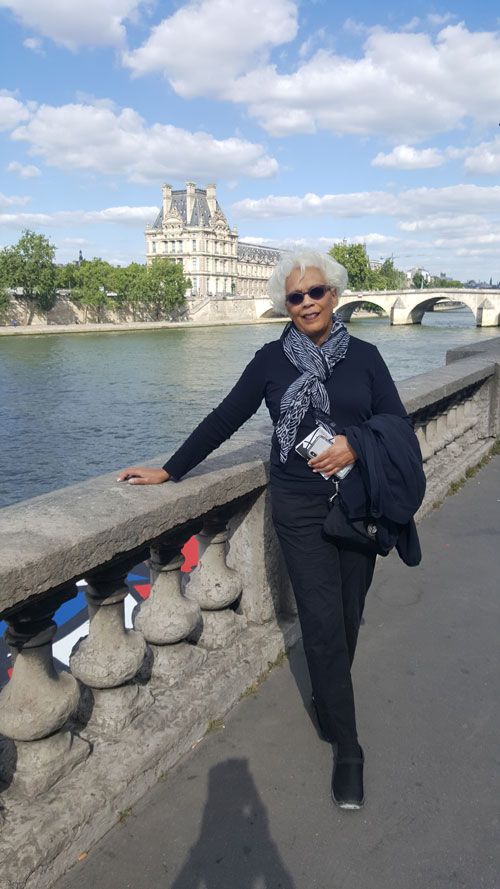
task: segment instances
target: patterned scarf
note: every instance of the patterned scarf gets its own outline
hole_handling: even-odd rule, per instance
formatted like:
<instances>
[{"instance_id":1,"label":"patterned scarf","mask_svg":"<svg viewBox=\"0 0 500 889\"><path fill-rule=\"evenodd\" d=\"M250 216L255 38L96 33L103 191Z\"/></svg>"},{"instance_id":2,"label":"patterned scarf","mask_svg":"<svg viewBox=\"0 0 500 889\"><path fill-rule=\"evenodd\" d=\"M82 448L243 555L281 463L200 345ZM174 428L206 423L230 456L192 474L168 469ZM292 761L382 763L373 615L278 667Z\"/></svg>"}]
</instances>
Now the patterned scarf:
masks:
<instances>
[{"instance_id":1,"label":"patterned scarf","mask_svg":"<svg viewBox=\"0 0 500 889\"><path fill-rule=\"evenodd\" d=\"M331 331L326 341L317 347L308 336L298 330L293 323L285 330L282 343L285 354L294 366L301 372L301 376L291 384L282 397L280 407L280 417L275 429L280 447L280 461L284 463L295 441L298 428L310 405L312 405L315 420L317 425L333 426L330 416L331 411L330 400L324 384L331 374L335 365L345 357L350 337L348 331L338 315L334 313L332 317L333 323Z\"/></svg>"}]
</instances>

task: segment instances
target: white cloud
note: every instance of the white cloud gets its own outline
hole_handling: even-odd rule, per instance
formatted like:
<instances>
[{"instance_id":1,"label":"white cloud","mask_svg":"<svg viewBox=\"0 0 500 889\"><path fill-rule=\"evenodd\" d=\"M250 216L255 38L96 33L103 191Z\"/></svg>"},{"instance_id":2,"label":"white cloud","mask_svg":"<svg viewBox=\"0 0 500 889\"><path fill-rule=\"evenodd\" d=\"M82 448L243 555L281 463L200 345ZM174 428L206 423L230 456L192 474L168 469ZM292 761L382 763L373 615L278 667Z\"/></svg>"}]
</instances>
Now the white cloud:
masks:
<instances>
[{"instance_id":1,"label":"white cloud","mask_svg":"<svg viewBox=\"0 0 500 889\"><path fill-rule=\"evenodd\" d=\"M7 167L7 171L16 173L22 178L34 178L39 177L41 172L39 168L33 165L23 165L16 161L11 161Z\"/></svg>"},{"instance_id":2,"label":"white cloud","mask_svg":"<svg viewBox=\"0 0 500 889\"><path fill-rule=\"evenodd\" d=\"M443 15L429 13L427 16L427 20L432 24L440 27L441 26L447 24L451 21L457 17L451 13L447 13Z\"/></svg>"},{"instance_id":3,"label":"white cloud","mask_svg":"<svg viewBox=\"0 0 500 889\"><path fill-rule=\"evenodd\" d=\"M464 165L466 173L471 174L479 174L492 175L500 173L500 137L496 137L495 139L489 142L484 142L468 150Z\"/></svg>"},{"instance_id":4,"label":"white cloud","mask_svg":"<svg viewBox=\"0 0 500 889\"><path fill-rule=\"evenodd\" d=\"M414 31L418 27L420 23L420 19L416 16L414 16L408 23L401 28L402 31Z\"/></svg>"},{"instance_id":5,"label":"white cloud","mask_svg":"<svg viewBox=\"0 0 500 889\"><path fill-rule=\"evenodd\" d=\"M283 73L267 60L269 48L293 39L297 32L297 8L293 0L254 0L253 16L248 14L248 4L242 0L193 0L155 28L142 47L125 54L124 61L136 75L162 71L175 91L185 97L204 96L242 103L270 134L277 137L326 129L336 134L377 135L408 143L420 142L436 133L456 128L468 117L481 124L490 124L492 108L500 106L500 35L495 32L470 32L463 24L449 25L436 34L391 32L382 28L371 29L367 34L361 58L348 58L323 47L307 60L299 59L296 69ZM351 31L360 29L349 20L343 26Z\"/></svg>"},{"instance_id":6,"label":"white cloud","mask_svg":"<svg viewBox=\"0 0 500 889\"><path fill-rule=\"evenodd\" d=\"M0 225L9 226L33 227L42 226L60 226L94 224L112 224L129 225L135 227L144 225L148 222L152 223L158 212L158 207L141 207L120 206L97 210L85 211L81 210L71 211L57 211L51 214L29 213L4 214L0 215Z\"/></svg>"},{"instance_id":7,"label":"white cloud","mask_svg":"<svg viewBox=\"0 0 500 889\"><path fill-rule=\"evenodd\" d=\"M44 54L43 49L43 44L41 38L28 38L23 41L23 46L33 51L43 55Z\"/></svg>"},{"instance_id":8,"label":"white cloud","mask_svg":"<svg viewBox=\"0 0 500 889\"><path fill-rule=\"evenodd\" d=\"M26 106L11 95L2 92L0 95L0 130L7 130L12 128L30 117L30 112Z\"/></svg>"},{"instance_id":9,"label":"white cloud","mask_svg":"<svg viewBox=\"0 0 500 889\"><path fill-rule=\"evenodd\" d=\"M370 135L376 133L410 142L421 141L435 133L455 128L468 116L481 123L490 123L492 108L500 106L500 36L494 33L471 33L461 25L448 27L439 33L435 41L427 34L391 33L378 29L369 35L364 45L364 58L350 59L322 50L291 74L279 74L273 65L253 71L229 85L226 91L227 98L247 103L251 114L275 137L297 132L314 132L318 127L340 134Z\"/></svg>"},{"instance_id":10,"label":"white cloud","mask_svg":"<svg viewBox=\"0 0 500 889\"><path fill-rule=\"evenodd\" d=\"M197 95L216 96L224 92L227 83L253 66L265 60L269 48L293 40L297 32L297 6L292 0L255 0L250 4L245 0L191 0L155 27L142 47L124 54L123 61L137 76L154 72L163 72L179 95L189 97Z\"/></svg>"},{"instance_id":11,"label":"white cloud","mask_svg":"<svg viewBox=\"0 0 500 889\"><path fill-rule=\"evenodd\" d=\"M139 0L88 0L84 3L72 2L65 0L0 0L0 6L11 10L24 26L31 28L56 42L73 50L82 45L91 45L98 46L123 44L125 37L124 20L134 15L141 1Z\"/></svg>"},{"instance_id":12,"label":"white cloud","mask_svg":"<svg viewBox=\"0 0 500 889\"><path fill-rule=\"evenodd\" d=\"M330 216L339 217L357 217L377 215L393 217L414 217L418 219L421 215L461 213L492 214L500 211L500 186L485 187L461 184L442 188L423 188L403 190L396 194L380 191L345 194L334 194L318 195L311 193L302 196L270 196L256 200L248 199L233 204L231 211L236 217L248 219L265 219Z\"/></svg>"},{"instance_id":13,"label":"white cloud","mask_svg":"<svg viewBox=\"0 0 500 889\"><path fill-rule=\"evenodd\" d=\"M8 207L17 206L24 206L31 199L27 196L7 196L0 193L0 210Z\"/></svg>"},{"instance_id":14,"label":"white cloud","mask_svg":"<svg viewBox=\"0 0 500 889\"><path fill-rule=\"evenodd\" d=\"M488 226L487 219L479 215L466 213L452 216L431 216L421 219L410 221L399 222L398 227L401 231L410 232L433 231L459 231L462 233L469 231L476 232Z\"/></svg>"},{"instance_id":15,"label":"white cloud","mask_svg":"<svg viewBox=\"0 0 500 889\"><path fill-rule=\"evenodd\" d=\"M267 219L304 217L316 217L326 215L331 215L339 217L352 217L384 213L388 215L397 215L399 201L387 192L361 192L349 194L329 194L321 196L312 193L308 193L302 197L294 196L280 196L270 195L266 198L256 199L247 199L234 203L231 209L234 215L246 219Z\"/></svg>"},{"instance_id":16,"label":"white cloud","mask_svg":"<svg viewBox=\"0 0 500 889\"><path fill-rule=\"evenodd\" d=\"M362 23L348 17L343 24L343 28L345 32L351 34L355 36L366 35L369 29Z\"/></svg>"},{"instance_id":17,"label":"white cloud","mask_svg":"<svg viewBox=\"0 0 500 889\"><path fill-rule=\"evenodd\" d=\"M367 233L347 239L354 243L365 242L370 247L384 246L388 244L393 244L399 240L396 236L388 235L374 232L376 233Z\"/></svg>"},{"instance_id":18,"label":"white cloud","mask_svg":"<svg viewBox=\"0 0 500 889\"><path fill-rule=\"evenodd\" d=\"M220 140L205 132L192 132L170 125L154 124L148 127L138 113L129 108L116 113L103 102L96 105L73 104L57 107L45 105L37 109L27 124L19 127L12 132L12 139L30 143L30 154L43 157L46 164L63 169L78 169L124 176L136 183L156 183L166 177L173 179L193 178L213 180L229 179L242 175L258 178L274 176L279 166L275 159L266 154L263 146L237 137Z\"/></svg>"},{"instance_id":19,"label":"white cloud","mask_svg":"<svg viewBox=\"0 0 500 889\"><path fill-rule=\"evenodd\" d=\"M442 165L446 159L442 152L435 148L417 149L404 144L395 147L388 155L381 152L371 161L371 165L376 166L380 166L389 169L422 169L436 167Z\"/></svg>"}]
</instances>

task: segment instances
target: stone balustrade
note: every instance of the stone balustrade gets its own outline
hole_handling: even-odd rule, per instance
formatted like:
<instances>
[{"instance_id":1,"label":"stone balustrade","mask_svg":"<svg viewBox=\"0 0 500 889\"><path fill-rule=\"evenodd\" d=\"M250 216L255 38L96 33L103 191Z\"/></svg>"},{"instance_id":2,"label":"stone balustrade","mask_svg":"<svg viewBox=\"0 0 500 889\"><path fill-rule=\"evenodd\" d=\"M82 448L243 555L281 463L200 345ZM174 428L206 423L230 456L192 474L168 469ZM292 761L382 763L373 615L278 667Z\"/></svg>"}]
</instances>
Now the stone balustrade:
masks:
<instances>
[{"instance_id":1,"label":"stone balustrade","mask_svg":"<svg viewBox=\"0 0 500 889\"><path fill-rule=\"evenodd\" d=\"M269 427L237 435L179 484L148 487L117 484L115 473L0 510L0 615L7 623L6 639L12 652L13 676L0 693L0 886L46 889L188 750L200 740L208 729L300 634L289 582L272 526L267 493ZM412 414L426 465L428 491L420 515L426 515L454 482L487 453L500 433L500 338L448 354L446 367L404 381L398 387L408 410ZM76 581L82 577L86 582L90 632L74 646L69 669L56 669L52 653L55 611L76 594ZM148 560L151 582L151 595L133 611L133 628L126 628L124 617L125 580L132 566ZM199 566L187 575L181 574L182 547L196 533L200 546ZM151 463L164 463L164 454Z\"/></svg>"}]
</instances>

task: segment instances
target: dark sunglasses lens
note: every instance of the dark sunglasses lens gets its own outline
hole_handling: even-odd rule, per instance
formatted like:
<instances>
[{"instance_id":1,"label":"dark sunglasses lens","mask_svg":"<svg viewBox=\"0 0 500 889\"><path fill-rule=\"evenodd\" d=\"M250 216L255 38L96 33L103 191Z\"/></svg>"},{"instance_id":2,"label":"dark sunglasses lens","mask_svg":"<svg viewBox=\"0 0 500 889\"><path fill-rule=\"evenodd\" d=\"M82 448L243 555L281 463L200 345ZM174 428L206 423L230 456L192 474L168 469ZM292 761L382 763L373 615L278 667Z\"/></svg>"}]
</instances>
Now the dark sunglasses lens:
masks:
<instances>
[{"instance_id":1,"label":"dark sunglasses lens","mask_svg":"<svg viewBox=\"0 0 500 889\"><path fill-rule=\"evenodd\" d=\"M325 293L328 289L328 287L323 285L317 285L319 286L312 287L309 291L309 295L313 300L317 300L323 297Z\"/></svg>"},{"instance_id":2,"label":"dark sunglasses lens","mask_svg":"<svg viewBox=\"0 0 500 889\"><path fill-rule=\"evenodd\" d=\"M304 293L299 291L294 291L286 296L286 301L295 306L300 305L307 294L314 300L321 299L328 290L329 289L327 285L318 285L312 287Z\"/></svg>"}]
</instances>

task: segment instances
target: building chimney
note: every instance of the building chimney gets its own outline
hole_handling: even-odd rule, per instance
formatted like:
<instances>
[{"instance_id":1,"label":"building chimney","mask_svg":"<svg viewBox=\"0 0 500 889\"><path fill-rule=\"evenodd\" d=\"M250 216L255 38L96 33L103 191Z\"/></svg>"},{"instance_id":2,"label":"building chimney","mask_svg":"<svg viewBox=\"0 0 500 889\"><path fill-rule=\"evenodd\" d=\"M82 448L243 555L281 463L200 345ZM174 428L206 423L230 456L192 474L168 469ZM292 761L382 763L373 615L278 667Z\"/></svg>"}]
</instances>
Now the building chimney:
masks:
<instances>
[{"instance_id":1,"label":"building chimney","mask_svg":"<svg viewBox=\"0 0 500 889\"><path fill-rule=\"evenodd\" d=\"M195 183L191 182L186 182L186 224L189 225L191 221L191 218L193 213L195 198Z\"/></svg>"},{"instance_id":2,"label":"building chimney","mask_svg":"<svg viewBox=\"0 0 500 889\"><path fill-rule=\"evenodd\" d=\"M207 202L211 216L214 217L216 210L216 184L207 184L206 189Z\"/></svg>"},{"instance_id":3,"label":"building chimney","mask_svg":"<svg viewBox=\"0 0 500 889\"><path fill-rule=\"evenodd\" d=\"M169 212L171 207L172 195L172 186L168 184L163 184L162 187L163 218L164 222Z\"/></svg>"}]
</instances>

